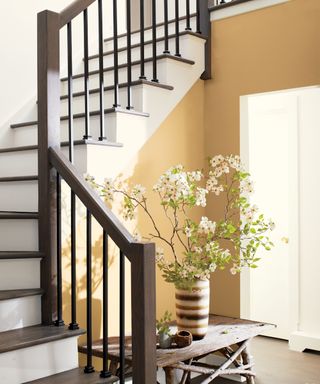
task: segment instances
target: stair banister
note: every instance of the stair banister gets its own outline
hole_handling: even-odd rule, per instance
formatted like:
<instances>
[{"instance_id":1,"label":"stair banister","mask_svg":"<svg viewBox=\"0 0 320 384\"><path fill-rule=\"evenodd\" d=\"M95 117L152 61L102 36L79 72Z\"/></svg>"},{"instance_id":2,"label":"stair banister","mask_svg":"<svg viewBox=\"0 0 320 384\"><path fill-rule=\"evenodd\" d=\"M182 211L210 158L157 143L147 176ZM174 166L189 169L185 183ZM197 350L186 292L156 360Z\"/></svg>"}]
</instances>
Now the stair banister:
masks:
<instances>
[{"instance_id":1,"label":"stair banister","mask_svg":"<svg viewBox=\"0 0 320 384\"><path fill-rule=\"evenodd\" d=\"M73 165L60 151L60 70L59 33L61 28L72 21L75 17L85 11L96 0L78 0L63 10L60 14L49 11L44 11L38 14L38 154L39 188L39 249L46 255L42 261L41 272L41 285L45 292L43 296L42 307L42 323L51 325L57 317L57 290L56 284L57 266L57 222L57 186L57 174L68 183L72 191L83 203L89 212L101 225L104 233L108 234L120 250L120 256L127 258L131 263L132 317L132 324L133 384L156 384L156 349L155 326L155 249L154 244L136 243L130 234L89 186ZM124 383L124 367L122 363L120 378L120 384ZM124 341L124 326L119 333ZM124 304L122 299L122 311L124 316Z\"/></svg>"},{"instance_id":2,"label":"stair banister","mask_svg":"<svg viewBox=\"0 0 320 384\"><path fill-rule=\"evenodd\" d=\"M79 1L75 1L61 11L60 16L60 29L70 22L77 16L90 6L92 4L97 0L77 0Z\"/></svg>"}]
</instances>

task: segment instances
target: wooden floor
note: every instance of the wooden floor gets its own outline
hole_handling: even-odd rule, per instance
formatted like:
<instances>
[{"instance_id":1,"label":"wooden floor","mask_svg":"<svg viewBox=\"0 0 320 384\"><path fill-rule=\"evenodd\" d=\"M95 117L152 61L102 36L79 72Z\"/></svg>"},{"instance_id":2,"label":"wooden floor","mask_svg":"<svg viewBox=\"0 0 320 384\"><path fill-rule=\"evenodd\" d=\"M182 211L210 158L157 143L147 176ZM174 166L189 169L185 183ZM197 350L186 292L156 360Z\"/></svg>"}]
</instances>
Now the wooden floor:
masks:
<instances>
[{"instance_id":1,"label":"wooden floor","mask_svg":"<svg viewBox=\"0 0 320 384\"><path fill-rule=\"evenodd\" d=\"M301 353L289 351L287 342L265 337L257 337L253 342L251 350L255 360L257 377L256 384L320 384L320 353L314 352L307 352ZM213 384L226 384L237 383L234 381L220 379L212 381Z\"/></svg>"}]
</instances>

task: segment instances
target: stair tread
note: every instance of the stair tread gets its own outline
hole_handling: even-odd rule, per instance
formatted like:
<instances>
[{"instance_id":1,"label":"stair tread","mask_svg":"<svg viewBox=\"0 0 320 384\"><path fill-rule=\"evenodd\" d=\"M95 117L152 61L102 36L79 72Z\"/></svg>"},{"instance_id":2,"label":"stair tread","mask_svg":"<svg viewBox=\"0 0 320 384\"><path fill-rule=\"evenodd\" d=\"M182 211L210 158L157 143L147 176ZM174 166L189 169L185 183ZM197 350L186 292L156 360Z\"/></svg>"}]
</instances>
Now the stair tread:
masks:
<instances>
[{"instance_id":1,"label":"stair tread","mask_svg":"<svg viewBox=\"0 0 320 384\"><path fill-rule=\"evenodd\" d=\"M0 211L0 219L38 219L38 212L23 212L5 211Z\"/></svg>"},{"instance_id":2,"label":"stair tread","mask_svg":"<svg viewBox=\"0 0 320 384\"><path fill-rule=\"evenodd\" d=\"M81 329L77 330L69 330L66 326L61 327L40 325L35 326L27 327L0 333L0 353L3 353L33 346L67 338L81 335L85 333L85 331Z\"/></svg>"},{"instance_id":3,"label":"stair tread","mask_svg":"<svg viewBox=\"0 0 320 384\"><path fill-rule=\"evenodd\" d=\"M170 54L160 54L162 55L157 55L156 59L159 60L166 58L173 60L182 62L186 64L193 65L196 63L192 60L187 59L182 57L175 56ZM112 71L114 70L114 66L109 66L111 67L106 67L102 70L105 72ZM82 78L84 75L82 72L81 74L77 74L72 77L74 79ZM92 75L99 74L99 70L94 70L89 72L89 76ZM141 61L142 60L137 60L132 62L132 66L139 65L140 65ZM118 66L119 69L126 68L128 64L127 63L123 63ZM149 57L144 60L145 63L153 61L153 57ZM69 77L65 77L60 80L62 81L67 81Z\"/></svg>"},{"instance_id":4,"label":"stair tread","mask_svg":"<svg viewBox=\"0 0 320 384\"><path fill-rule=\"evenodd\" d=\"M44 291L40 288L36 288L32 289L25 289L5 290L0 290L0 301L8 300L13 299L25 297L38 295L42 295ZM2 333L0 333L0 354L1 352L1 347L2 339L1 337Z\"/></svg>"},{"instance_id":5,"label":"stair tread","mask_svg":"<svg viewBox=\"0 0 320 384\"><path fill-rule=\"evenodd\" d=\"M173 90L174 88L173 86L167 85L160 83L149 81L150 80L138 79L140 80L133 81L130 86L138 86L144 84L152 86L169 90ZM93 94L98 93L100 92L100 88L89 89L89 94ZM77 97L84 96L85 92L81 91L82 92L77 92L73 93L73 98ZM114 85L109 85L111 86L106 86L104 87L104 91L109 91L114 89ZM127 82L119 84L119 88L124 88L128 86ZM59 98L62 100L68 99L68 95L63 95Z\"/></svg>"},{"instance_id":6,"label":"stair tread","mask_svg":"<svg viewBox=\"0 0 320 384\"><path fill-rule=\"evenodd\" d=\"M38 180L38 176L36 175L29 175L25 176L18 176L4 177L0 177L0 183L3 182L18 182L23 181L36 181Z\"/></svg>"},{"instance_id":7,"label":"stair tread","mask_svg":"<svg viewBox=\"0 0 320 384\"><path fill-rule=\"evenodd\" d=\"M95 372L91 374L85 374L82 368L77 368L75 369L58 374L26 383L27 384L106 384L113 383L119 381L119 377L112 376L109 378L103 379L99 377L99 372Z\"/></svg>"},{"instance_id":8,"label":"stair tread","mask_svg":"<svg viewBox=\"0 0 320 384\"><path fill-rule=\"evenodd\" d=\"M126 33L122 33L117 35L118 38L126 37L127 35ZM113 37L109 37L104 39L104 42L113 41ZM168 19L168 24L171 24L175 22L177 20L174 18L169 20ZM186 16L184 15L179 17L179 21L182 21L186 19ZM164 22L161 22L156 24L156 27L160 27L164 25ZM144 31L151 30L153 26L149 26L144 28ZM132 31L131 34L135 34L140 32L140 29L139 29ZM194 18L196 15L196 13L192 13L191 15L190 13L190 18Z\"/></svg>"},{"instance_id":9,"label":"stair tread","mask_svg":"<svg viewBox=\"0 0 320 384\"><path fill-rule=\"evenodd\" d=\"M116 112L129 114L142 116L149 117L148 113L141 112L133 110L129 110L121 108L116 108L112 107L114 108L109 108L104 110L104 113L107 114ZM29 126L34 126L38 124L38 122L36 121L27 121L29 122L25 122L16 124L12 124L10 127L14 129ZM83 118L85 117L85 113L79 113L73 115L74 120L75 119ZM100 110L95 110L97 111L92 111L90 112L90 116L96 116L100 115ZM61 121L65 121L69 119L69 115L65 115L60 118ZM83 144L84 140L79 140L80 144ZM116 143L109 143L112 144L118 144ZM93 140L90 141L93 142ZM63 142L62 145L64 144Z\"/></svg>"},{"instance_id":10,"label":"stair tread","mask_svg":"<svg viewBox=\"0 0 320 384\"><path fill-rule=\"evenodd\" d=\"M29 251L0 251L0 260L13 259L25 259L38 258L42 258L45 256L44 253L36 251L33 252Z\"/></svg>"},{"instance_id":11,"label":"stair tread","mask_svg":"<svg viewBox=\"0 0 320 384\"><path fill-rule=\"evenodd\" d=\"M194 36L200 38L207 41L207 37L199 33L191 31L186 30L179 32L179 36L183 36L188 35ZM111 50L103 52L103 55L106 56L114 54L114 50ZM159 36L156 40L157 43L165 40L165 36ZM89 56L89 60L99 58L99 54L97 54ZM123 46L118 49L118 52L126 51L127 50L127 46ZM141 46L140 42L131 45L131 48L137 48ZM153 39L151 39L144 42L144 45L149 45L153 43ZM167 39L172 39L176 37L176 36L175 32L174 34L170 34Z\"/></svg>"},{"instance_id":12,"label":"stair tread","mask_svg":"<svg viewBox=\"0 0 320 384\"><path fill-rule=\"evenodd\" d=\"M74 145L97 145L104 146L117 147L121 147L124 146L120 143L111 142L107 141L84 140L83 140L74 140ZM2 153L15 152L33 150L37 150L39 146L35 145L28 145L26 146L21 146L4 148L0 148L0 154ZM69 145L69 143L67 142L62 142L60 146L65 147Z\"/></svg>"}]
</instances>

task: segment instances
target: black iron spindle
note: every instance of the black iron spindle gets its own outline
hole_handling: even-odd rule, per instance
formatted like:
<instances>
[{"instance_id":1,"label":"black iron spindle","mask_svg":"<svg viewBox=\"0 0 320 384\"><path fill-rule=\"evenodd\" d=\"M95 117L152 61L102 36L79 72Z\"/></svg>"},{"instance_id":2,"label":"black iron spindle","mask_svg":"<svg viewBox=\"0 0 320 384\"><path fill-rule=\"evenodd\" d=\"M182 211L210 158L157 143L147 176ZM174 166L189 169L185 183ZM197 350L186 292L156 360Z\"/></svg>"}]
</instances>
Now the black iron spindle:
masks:
<instances>
[{"instance_id":1,"label":"black iron spindle","mask_svg":"<svg viewBox=\"0 0 320 384\"><path fill-rule=\"evenodd\" d=\"M132 100L131 88L132 78L132 67L131 42L131 0L127 0L126 5L127 3L127 14L126 18L127 26L127 84L127 107L125 107L129 110L133 108L131 104Z\"/></svg>"},{"instance_id":2,"label":"black iron spindle","mask_svg":"<svg viewBox=\"0 0 320 384\"><path fill-rule=\"evenodd\" d=\"M180 57L181 56L180 51L180 44L179 25L179 0L175 0L175 52L176 50L175 55L176 56Z\"/></svg>"},{"instance_id":3,"label":"black iron spindle","mask_svg":"<svg viewBox=\"0 0 320 384\"><path fill-rule=\"evenodd\" d=\"M107 231L103 231L103 342L102 340L103 346L103 367L100 375L103 379L111 376L111 372L108 369L108 280L109 282L108 275L108 236L106 232Z\"/></svg>"},{"instance_id":4,"label":"black iron spindle","mask_svg":"<svg viewBox=\"0 0 320 384\"><path fill-rule=\"evenodd\" d=\"M57 319L55 323L56 326L64 326L64 323L62 315L62 273L61 242L61 186L61 178L58 172L57 174L56 181L56 198L57 220Z\"/></svg>"},{"instance_id":5,"label":"black iron spindle","mask_svg":"<svg viewBox=\"0 0 320 384\"><path fill-rule=\"evenodd\" d=\"M73 191L71 191L71 322L69 325L69 330L74 330L79 329L76 319L76 308L77 304L76 299L77 299L76 290L76 199L75 195ZM69 145L69 159L72 164L74 160L74 138L73 115L73 71L72 48L72 26L70 21L67 25L67 35L68 57L68 123Z\"/></svg>"},{"instance_id":6,"label":"black iron spindle","mask_svg":"<svg viewBox=\"0 0 320 384\"><path fill-rule=\"evenodd\" d=\"M185 30L192 30L191 26L190 25L190 0L186 0L186 26Z\"/></svg>"},{"instance_id":7,"label":"black iron spindle","mask_svg":"<svg viewBox=\"0 0 320 384\"><path fill-rule=\"evenodd\" d=\"M104 108L104 66L103 43L103 13L102 0L98 0L98 20L99 28L98 26L99 32L99 93L100 115L100 134L99 141L106 140L105 131Z\"/></svg>"},{"instance_id":8,"label":"black iron spindle","mask_svg":"<svg viewBox=\"0 0 320 384\"><path fill-rule=\"evenodd\" d=\"M89 65L88 38L88 11L86 8L83 13L83 17L84 39L84 84L85 106L85 134L83 138L86 140L91 139L92 137L90 133L90 122L89 99Z\"/></svg>"},{"instance_id":9,"label":"black iron spindle","mask_svg":"<svg viewBox=\"0 0 320 384\"><path fill-rule=\"evenodd\" d=\"M197 33L201 33L200 12L200 1L202 0L196 0L196 31Z\"/></svg>"},{"instance_id":10,"label":"black iron spindle","mask_svg":"<svg viewBox=\"0 0 320 384\"><path fill-rule=\"evenodd\" d=\"M84 373L90 373L94 372L94 368L92 364L92 358L93 354L92 347L92 290L92 219L91 214L89 210L87 210L86 238L86 257L87 279L87 339L87 363L84 369Z\"/></svg>"},{"instance_id":11,"label":"black iron spindle","mask_svg":"<svg viewBox=\"0 0 320 384\"><path fill-rule=\"evenodd\" d=\"M68 124L69 146L69 158L70 162L73 162L74 156L74 142L73 119L73 72L72 49L72 26L70 21L67 25L67 39L68 61Z\"/></svg>"},{"instance_id":12,"label":"black iron spindle","mask_svg":"<svg viewBox=\"0 0 320 384\"><path fill-rule=\"evenodd\" d=\"M113 0L113 38L114 60L114 102L113 106L116 107L120 106L119 101L119 74L118 53L118 15L117 4L117 0Z\"/></svg>"},{"instance_id":13,"label":"black iron spindle","mask_svg":"<svg viewBox=\"0 0 320 384\"><path fill-rule=\"evenodd\" d=\"M144 32L145 27L144 16L144 1L146 0L140 0L140 61L141 59L140 66L140 79L146 79L145 72L145 49L144 45L145 41Z\"/></svg>"},{"instance_id":14,"label":"black iron spindle","mask_svg":"<svg viewBox=\"0 0 320 384\"><path fill-rule=\"evenodd\" d=\"M163 53L166 54L170 54L169 47L169 32L168 13L168 0L164 0L164 49Z\"/></svg>"},{"instance_id":15,"label":"black iron spindle","mask_svg":"<svg viewBox=\"0 0 320 384\"><path fill-rule=\"evenodd\" d=\"M153 72L153 76L152 81L155 82L159 82L158 78L157 77L157 28L156 21L157 23L156 8L156 0L152 0L152 52Z\"/></svg>"},{"instance_id":16,"label":"black iron spindle","mask_svg":"<svg viewBox=\"0 0 320 384\"><path fill-rule=\"evenodd\" d=\"M120 366L119 373L120 384L125 384L125 257L122 251L120 249L119 255L120 259L119 261L120 283L120 322L119 326L120 334L119 346L120 350Z\"/></svg>"},{"instance_id":17,"label":"black iron spindle","mask_svg":"<svg viewBox=\"0 0 320 384\"><path fill-rule=\"evenodd\" d=\"M77 316L77 290L76 267L76 197L75 193L71 190L71 322L68 329L73 330L79 329L79 326L76 320Z\"/></svg>"}]
</instances>

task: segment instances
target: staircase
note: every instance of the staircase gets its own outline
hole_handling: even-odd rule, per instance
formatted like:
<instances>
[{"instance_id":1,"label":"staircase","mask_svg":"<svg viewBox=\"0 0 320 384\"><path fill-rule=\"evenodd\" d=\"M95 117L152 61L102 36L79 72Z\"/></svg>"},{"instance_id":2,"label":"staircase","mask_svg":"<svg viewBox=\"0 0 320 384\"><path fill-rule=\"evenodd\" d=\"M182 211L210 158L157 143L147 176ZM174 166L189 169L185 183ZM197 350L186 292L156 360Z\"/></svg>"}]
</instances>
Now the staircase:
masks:
<instances>
[{"instance_id":1,"label":"staircase","mask_svg":"<svg viewBox=\"0 0 320 384\"><path fill-rule=\"evenodd\" d=\"M15 384L30 382L41 383L108 383L125 381L125 309L126 259L131 265L131 272L133 384L156 384L155 343L155 256L154 245L137 243L85 182L82 175L88 171L98 177L105 176L106 168L95 171L97 162L107 164L108 176L115 177L125 168L197 80L210 77L209 48L210 25L207 1L152 1L152 18L150 27L145 25L144 2L140 1L140 30L131 31L131 2L127 0L124 15L119 11L117 1L113 1L111 14L107 18L113 25L113 35L104 38L104 22L106 18L103 0L77 0L59 14L45 11L38 15L38 91L37 102L17 116L8 135L0 141L7 144L0 149L0 383ZM101 253L103 269L103 334L101 342L102 372L93 372L92 310L92 218L100 224L103 241ZM108 302L108 250L109 238L119 247L119 347L120 365L115 377L108 368L108 320L113 311ZM76 206L80 200L86 209L86 330L77 324L77 220ZM65 326L63 306L65 298L62 292L62 248L64 240L61 229L62 210L71 208L71 248L69 258L71 266L71 323ZM78 62L72 48L74 19L83 23L83 35L83 51ZM59 30L67 33L67 63L65 73L60 69ZM86 334L86 347L81 350L86 356L85 368L78 368L78 337ZM93 50L88 30L92 18L97 19L98 32L98 46ZM67 207L63 207L61 202L65 192L61 186L62 179L67 186L71 197ZM126 33L117 31L120 17L126 17Z\"/></svg>"}]
</instances>

